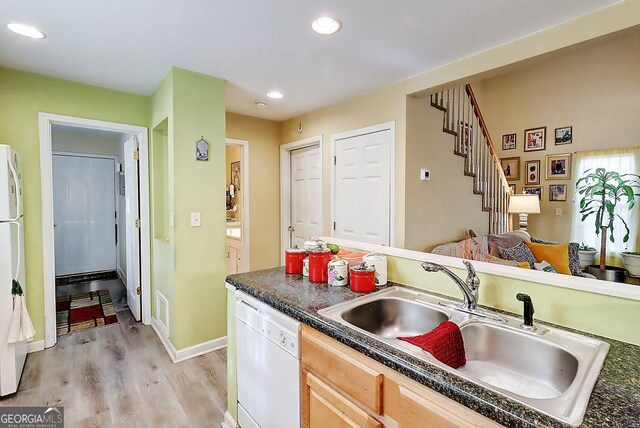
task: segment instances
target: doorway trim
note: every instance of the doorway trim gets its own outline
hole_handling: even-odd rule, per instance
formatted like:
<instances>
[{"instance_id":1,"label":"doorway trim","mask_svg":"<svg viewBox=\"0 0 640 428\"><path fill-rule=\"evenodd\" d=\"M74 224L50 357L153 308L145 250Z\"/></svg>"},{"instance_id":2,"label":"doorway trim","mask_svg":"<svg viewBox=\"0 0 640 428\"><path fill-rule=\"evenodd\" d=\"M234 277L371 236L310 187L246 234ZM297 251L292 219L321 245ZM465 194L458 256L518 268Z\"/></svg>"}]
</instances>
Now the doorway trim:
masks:
<instances>
[{"instance_id":1,"label":"doorway trim","mask_svg":"<svg viewBox=\"0 0 640 428\"><path fill-rule=\"evenodd\" d=\"M298 149L318 146L320 153L320 176L321 188L324 188L323 172L324 166L323 141L323 136L321 135L280 145L280 190L281 244L281 264L284 265L284 250L289 247L289 241L288 228L291 223L291 209L290 205L291 199L291 152ZM324 232L324 218L323 214L324 206L324 192L321 192L321 202L320 223Z\"/></svg>"},{"instance_id":2,"label":"doorway trim","mask_svg":"<svg viewBox=\"0 0 640 428\"><path fill-rule=\"evenodd\" d=\"M140 199L141 235L140 239L141 257L142 323L148 325L151 321L151 283L150 279L151 269L150 258L151 254L149 200L148 129L145 127L39 112L39 119L40 163L41 175L43 262L44 284L45 348L53 347L57 343L56 320L55 275L55 257L53 215L53 184L52 165L53 157L51 127L55 124L87 128L132 134L137 137L139 145Z\"/></svg>"},{"instance_id":3,"label":"doorway trim","mask_svg":"<svg viewBox=\"0 0 640 428\"><path fill-rule=\"evenodd\" d=\"M226 145L231 145L241 147L242 151L242 186L245 190L241 190L242 194L242 220L241 231L243 252L242 257L242 262L243 272L249 272L250 268L250 202L249 193L250 185L249 150L249 142L245 140L226 138Z\"/></svg>"},{"instance_id":4,"label":"doorway trim","mask_svg":"<svg viewBox=\"0 0 640 428\"><path fill-rule=\"evenodd\" d=\"M389 217L389 241L389 246L395 247L395 218L396 196L396 164L395 160L396 144L396 121L392 121L384 123L378 124L333 135L331 136L330 151L330 159L335 160L336 144L337 141L379 132L390 130L392 138L389 156L390 166L390 201L391 203ZM335 161L330 162L330 196L331 206L330 210L331 222L331 226L335 221L335 176L336 170L335 165ZM330 229L330 236L335 237L335 231L333 225Z\"/></svg>"}]
</instances>

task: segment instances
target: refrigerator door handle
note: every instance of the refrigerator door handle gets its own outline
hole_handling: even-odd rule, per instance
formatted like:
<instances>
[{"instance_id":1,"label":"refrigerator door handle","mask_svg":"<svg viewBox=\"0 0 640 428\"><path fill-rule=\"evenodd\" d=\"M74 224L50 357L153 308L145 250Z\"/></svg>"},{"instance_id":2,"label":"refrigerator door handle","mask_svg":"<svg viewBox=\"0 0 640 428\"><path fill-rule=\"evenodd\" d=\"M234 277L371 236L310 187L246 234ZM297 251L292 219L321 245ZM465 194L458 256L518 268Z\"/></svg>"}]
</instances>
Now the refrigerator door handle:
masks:
<instances>
[{"instance_id":1,"label":"refrigerator door handle","mask_svg":"<svg viewBox=\"0 0 640 428\"><path fill-rule=\"evenodd\" d=\"M17 172L13 163L10 158L8 161L8 165L13 177L13 179L15 186L16 204L17 210L15 218L9 219L10 222L16 222L20 218L22 210L21 207L21 200L20 193L21 189L19 184Z\"/></svg>"}]
</instances>

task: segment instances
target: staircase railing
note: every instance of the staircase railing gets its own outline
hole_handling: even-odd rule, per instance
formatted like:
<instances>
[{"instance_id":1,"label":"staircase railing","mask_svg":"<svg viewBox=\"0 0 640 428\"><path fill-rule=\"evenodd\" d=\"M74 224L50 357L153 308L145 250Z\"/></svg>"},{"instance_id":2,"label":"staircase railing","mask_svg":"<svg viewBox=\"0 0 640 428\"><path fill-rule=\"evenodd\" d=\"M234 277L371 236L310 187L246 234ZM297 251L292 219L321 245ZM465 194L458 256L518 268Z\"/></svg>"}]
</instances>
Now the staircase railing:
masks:
<instances>
[{"instance_id":1,"label":"staircase railing","mask_svg":"<svg viewBox=\"0 0 640 428\"><path fill-rule=\"evenodd\" d=\"M509 223L508 212L508 207L510 195L510 188L501 166L492 141L474 93L470 84L451 88L432 94L430 101L432 106L444 112L443 131L455 136L454 153L465 158L464 167L464 174L473 178L473 193L482 196L482 210L489 213L489 233L498 234L507 232Z\"/></svg>"}]
</instances>

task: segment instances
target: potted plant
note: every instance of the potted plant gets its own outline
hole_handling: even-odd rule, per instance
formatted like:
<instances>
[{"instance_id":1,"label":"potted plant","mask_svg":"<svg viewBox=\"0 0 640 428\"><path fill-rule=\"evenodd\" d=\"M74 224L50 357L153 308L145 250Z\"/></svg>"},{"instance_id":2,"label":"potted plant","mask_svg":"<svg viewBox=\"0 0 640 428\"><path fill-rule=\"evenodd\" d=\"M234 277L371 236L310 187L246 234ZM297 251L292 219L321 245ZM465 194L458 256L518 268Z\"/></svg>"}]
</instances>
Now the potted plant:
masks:
<instances>
[{"instance_id":1,"label":"potted plant","mask_svg":"<svg viewBox=\"0 0 640 428\"><path fill-rule=\"evenodd\" d=\"M593 264L596 256L597 252L596 248L589 246L585 243L581 243L579 247L579 255L580 265L582 269L586 269L589 265Z\"/></svg>"},{"instance_id":2,"label":"potted plant","mask_svg":"<svg viewBox=\"0 0 640 428\"><path fill-rule=\"evenodd\" d=\"M591 216L595 216L595 233L600 236L601 241L600 250L600 266L589 265L589 273L600 279L621 282L626 281L626 271L622 268L606 265L606 257L607 236L609 232L609 240L615 243L614 223L616 219L620 220L624 227L626 232L622 239L626 244L630 236L630 230L624 219L615 211L618 204L627 204L629 211L635 207L635 198L640 195L640 176L633 174L620 174L615 171L607 171L603 168L598 168L594 170L590 169L585 171L585 175L576 182L576 190L581 197L580 202L580 212L582 221Z\"/></svg>"},{"instance_id":3,"label":"potted plant","mask_svg":"<svg viewBox=\"0 0 640 428\"><path fill-rule=\"evenodd\" d=\"M640 277L640 252L622 252L621 255L623 259L624 267L628 270L629 274L636 277Z\"/></svg>"}]
</instances>

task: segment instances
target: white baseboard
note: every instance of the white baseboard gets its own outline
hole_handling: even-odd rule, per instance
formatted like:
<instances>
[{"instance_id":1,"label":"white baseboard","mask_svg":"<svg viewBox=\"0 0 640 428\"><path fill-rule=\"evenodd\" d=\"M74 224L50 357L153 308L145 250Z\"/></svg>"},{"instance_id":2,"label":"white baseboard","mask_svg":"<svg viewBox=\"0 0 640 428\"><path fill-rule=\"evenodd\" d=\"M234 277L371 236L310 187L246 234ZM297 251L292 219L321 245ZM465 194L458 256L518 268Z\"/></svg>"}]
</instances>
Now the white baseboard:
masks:
<instances>
[{"instance_id":1,"label":"white baseboard","mask_svg":"<svg viewBox=\"0 0 640 428\"><path fill-rule=\"evenodd\" d=\"M237 423L227 410L224 415L224 420L221 424L222 428L236 428L239 427Z\"/></svg>"},{"instance_id":2,"label":"white baseboard","mask_svg":"<svg viewBox=\"0 0 640 428\"><path fill-rule=\"evenodd\" d=\"M171 359L175 364L186 360L192 358L223 348L227 346L227 338L226 336L189 347L183 349L177 350L163 331L162 324L154 317L152 317L151 325L165 347Z\"/></svg>"},{"instance_id":3,"label":"white baseboard","mask_svg":"<svg viewBox=\"0 0 640 428\"><path fill-rule=\"evenodd\" d=\"M27 352L30 353L41 351L45 349L45 341L43 340L38 340L40 341L29 342L27 345Z\"/></svg>"},{"instance_id":4,"label":"white baseboard","mask_svg":"<svg viewBox=\"0 0 640 428\"><path fill-rule=\"evenodd\" d=\"M126 275L123 271L120 265L117 268L117 274L120 278L126 287L127 286Z\"/></svg>"},{"instance_id":5,"label":"white baseboard","mask_svg":"<svg viewBox=\"0 0 640 428\"><path fill-rule=\"evenodd\" d=\"M219 338L205 342L186 348L178 350L176 354L176 361L174 362L179 362L195 357L217 350L227 347L227 335Z\"/></svg>"}]
</instances>

